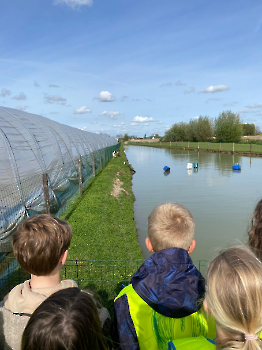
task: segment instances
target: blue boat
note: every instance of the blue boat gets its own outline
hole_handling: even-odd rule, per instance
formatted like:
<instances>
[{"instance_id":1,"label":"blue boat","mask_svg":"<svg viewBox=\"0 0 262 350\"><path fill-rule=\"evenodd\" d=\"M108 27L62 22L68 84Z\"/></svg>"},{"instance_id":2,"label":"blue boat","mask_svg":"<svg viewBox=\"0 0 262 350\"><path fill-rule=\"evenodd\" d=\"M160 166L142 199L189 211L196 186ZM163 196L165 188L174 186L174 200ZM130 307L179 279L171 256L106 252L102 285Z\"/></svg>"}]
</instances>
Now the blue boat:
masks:
<instances>
[{"instance_id":1,"label":"blue boat","mask_svg":"<svg viewBox=\"0 0 262 350\"><path fill-rule=\"evenodd\" d=\"M241 170L241 165L239 163L235 163L232 167L232 170Z\"/></svg>"},{"instance_id":2,"label":"blue boat","mask_svg":"<svg viewBox=\"0 0 262 350\"><path fill-rule=\"evenodd\" d=\"M167 166L166 166L162 169L165 171L170 171L170 168Z\"/></svg>"}]
</instances>

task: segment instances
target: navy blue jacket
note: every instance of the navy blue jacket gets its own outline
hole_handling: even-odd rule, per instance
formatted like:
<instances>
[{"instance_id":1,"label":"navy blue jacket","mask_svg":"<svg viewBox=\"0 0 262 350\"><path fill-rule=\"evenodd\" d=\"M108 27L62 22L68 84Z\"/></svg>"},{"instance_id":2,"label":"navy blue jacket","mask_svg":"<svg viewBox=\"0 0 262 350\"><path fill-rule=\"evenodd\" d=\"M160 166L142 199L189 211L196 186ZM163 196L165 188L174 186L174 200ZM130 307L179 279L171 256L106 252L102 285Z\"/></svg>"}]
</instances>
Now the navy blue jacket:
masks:
<instances>
[{"instance_id":1,"label":"navy blue jacket","mask_svg":"<svg viewBox=\"0 0 262 350\"><path fill-rule=\"evenodd\" d=\"M138 295L151 307L157 312L165 316L175 318L180 318L185 317L199 310L202 304L201 301L204 296L205 286L205 280L201 274L194 265L189 255L186 250L179 248L171 248L156 252L141 265L131 280L131 284ZM135 350L139 349L138 341L133 322L130 315L127 296L123 295L115 301L115 313L118 330L120 344L129 344L127 345L120 345L122 350Z\"/></svg>"}]
</instances>

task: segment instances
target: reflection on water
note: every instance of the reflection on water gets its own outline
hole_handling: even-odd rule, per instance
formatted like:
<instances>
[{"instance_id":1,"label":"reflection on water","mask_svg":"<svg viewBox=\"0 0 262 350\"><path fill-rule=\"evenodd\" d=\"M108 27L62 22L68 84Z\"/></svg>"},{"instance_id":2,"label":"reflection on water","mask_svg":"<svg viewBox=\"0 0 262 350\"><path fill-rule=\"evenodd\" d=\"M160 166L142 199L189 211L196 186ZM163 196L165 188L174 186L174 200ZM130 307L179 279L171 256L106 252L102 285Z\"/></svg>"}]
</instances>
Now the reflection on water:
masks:
<instances>
[{"instance_id":1,"label":"reflection on water","mask_svg":"<svg viewBox=\"0 0 262 350\"><path fill-rule=\"evenodd\" d=\"M256 204L262 197L261 175L262 171L262 160L258 158L252 158L252 167L250 157L238 155L214 153L197 152L178 150L161 149L137 146L126 146L126 153L129 161L137 172L133 177L133 191L136 197L134 205L135 218L139 235L138 239L146 259L150 254L147 252L144 241L147 236L147 218L153 208L159 204L168 201L178 202L186 206L192 213L196 222L196 237L197 246L191 258L209 260L214 256L214 252L238 241L247 242L247 231L252 213ZM193 163L198 162L198 169L187 170L187 163ZM231 166L238 162L241 166L241 171L233 172ZM167 177L163 175L163 166L170 166L170 173Z\"/></svg>"}]
</instances>

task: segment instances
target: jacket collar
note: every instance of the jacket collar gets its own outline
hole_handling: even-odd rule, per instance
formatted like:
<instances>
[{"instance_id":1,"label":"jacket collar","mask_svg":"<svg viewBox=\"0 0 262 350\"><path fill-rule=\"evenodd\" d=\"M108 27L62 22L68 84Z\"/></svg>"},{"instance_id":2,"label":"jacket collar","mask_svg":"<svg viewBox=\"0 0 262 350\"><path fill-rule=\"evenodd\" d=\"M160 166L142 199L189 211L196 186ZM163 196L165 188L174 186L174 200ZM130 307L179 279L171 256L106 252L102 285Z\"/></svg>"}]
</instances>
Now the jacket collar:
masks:
<instances>
[{"instance_id":1,"label":"jacket collar","mask_svg":"<svg viewBox=\"0 0 262 350\"><path fill-rule=\"evenodd\" d=\"M131 280L132 285L134 289L145 302L156 311L161 314L168 317L179 318L187 316L195 312L200 308L202 303L198 301L204 296L204 291L205 281L203 277L193 264L191 259L186 250L179 248L171 248L156 252L142 264Z\"/></svg>"}]
</instances>

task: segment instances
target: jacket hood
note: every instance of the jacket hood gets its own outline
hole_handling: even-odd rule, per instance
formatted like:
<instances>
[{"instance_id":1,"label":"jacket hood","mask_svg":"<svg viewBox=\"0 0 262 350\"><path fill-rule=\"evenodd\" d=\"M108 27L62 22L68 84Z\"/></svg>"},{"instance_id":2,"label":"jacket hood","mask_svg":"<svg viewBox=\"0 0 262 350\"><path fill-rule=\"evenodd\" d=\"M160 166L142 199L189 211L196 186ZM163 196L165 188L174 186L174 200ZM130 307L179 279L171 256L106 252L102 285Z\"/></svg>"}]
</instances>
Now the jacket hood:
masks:
<instances>
[{"instance_id":1,"label":"jacket hood","mask_svg":"<svg viewBox=\"0 0 262 350\"><path fill-rule=\"evenodd\" d=\"M186 250L179 248L172 248L159 251L155 253L143 263L132 278L131 283L134 289L141 298L151 307L157 312L165 316L175 318L180 318L185 317L199 310L202 304L202 300L205 290L205 281L203 277L193 264Z\"/></svg>"},{"instance_id":2,"label":"jacket hood","mask_svg":"<svg viewBox=\"0 0 262 350\"><path fill-rule=\"evenodd\" d=\"M31 289L29 283L29 279L23 283L18 285L11 290L9 294L5 297L4 301L4 305L6 309L14 313L32 314L37 307L48 297L52 294L62 289L73 287L77 287L77 284L72 280L66 280L62 281L54 287L41 288L37 288Z\"/></svg>"}]
</instances>

